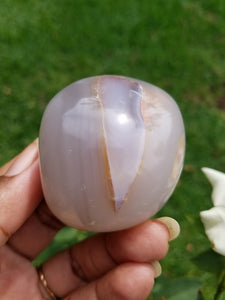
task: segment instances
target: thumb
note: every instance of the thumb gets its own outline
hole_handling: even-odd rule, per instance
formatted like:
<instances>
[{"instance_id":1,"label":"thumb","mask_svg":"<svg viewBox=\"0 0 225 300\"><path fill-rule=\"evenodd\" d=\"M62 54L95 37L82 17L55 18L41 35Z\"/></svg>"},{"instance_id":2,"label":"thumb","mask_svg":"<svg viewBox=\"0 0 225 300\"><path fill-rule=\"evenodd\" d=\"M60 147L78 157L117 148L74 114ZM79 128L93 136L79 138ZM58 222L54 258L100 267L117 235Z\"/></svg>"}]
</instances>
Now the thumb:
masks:
<instances>
[{"instance_id":1,"label":"thumb","mask_svg":"<svg viewBox=\"0 0 225 300\"><path fill-rule=\"evenodd\" d=\"M38 205L43 197L42 193L39 169L37 140L36 140L26 148L26 149L10 162L3 166L0 171L4 170L4 175L0 177L0 246L4 245L12 234L16 232L31 214Z\"/></svg>"}]
</instances>

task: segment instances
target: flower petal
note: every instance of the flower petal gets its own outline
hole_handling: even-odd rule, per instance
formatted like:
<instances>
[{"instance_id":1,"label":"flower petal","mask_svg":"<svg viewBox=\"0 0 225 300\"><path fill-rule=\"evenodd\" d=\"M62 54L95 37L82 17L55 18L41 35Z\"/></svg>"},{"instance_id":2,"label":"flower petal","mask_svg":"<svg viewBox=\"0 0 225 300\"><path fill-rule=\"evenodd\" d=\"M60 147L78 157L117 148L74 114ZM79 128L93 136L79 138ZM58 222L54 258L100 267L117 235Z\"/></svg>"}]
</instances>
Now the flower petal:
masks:
<instances>
[{"instance_id":1,"label":"flower petal","mask_svg":"<svg viewBox=\"0 0 225 300\"><path fill-rule=\"evenodd\" d=\"M224 256L225 256L225 207L222 206L212 207L211 209L206 211L202 211L200 214L201 219L204 225L206 234L208 237L213 247L214 251Z\"/></svg>"},{"instance_id":2,"label":"flower petal","mask_svg":"<svg viewBox=\"0 0 225 300\"><path fill-rule=\"evenodd\" d=\"M212 199L214 206L225 206L225 173L213 169L207 168L202 168L203 173L204 173L212 185L213 186Z\"/></svg>"}]
</instances>

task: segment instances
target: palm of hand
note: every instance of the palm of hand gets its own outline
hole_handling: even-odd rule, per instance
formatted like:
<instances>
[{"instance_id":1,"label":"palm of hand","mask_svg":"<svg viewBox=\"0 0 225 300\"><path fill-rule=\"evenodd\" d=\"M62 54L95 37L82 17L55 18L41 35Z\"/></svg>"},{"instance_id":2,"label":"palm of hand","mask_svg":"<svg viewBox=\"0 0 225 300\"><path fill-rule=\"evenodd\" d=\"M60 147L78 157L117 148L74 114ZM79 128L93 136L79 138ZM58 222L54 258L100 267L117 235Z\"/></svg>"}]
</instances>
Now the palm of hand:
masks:
<instances>
[{"instance_id":1,"label":"palm of hand","mask_svg":"<svg viewBox=\"0 0 225 300\"><path fill-rule=\"evenodd\" d=\"M30 261L22 256L16 253L7 246L0 247L0 299L7 300L14 299L23 300L29 299L36 300L43 300L43 296L42 296L38 282L38 276L36 271L34 267Z\"/></svg>"},{"instance_id":2,"label":"palm of hand","mask_svg":"<svg viewBox=\"0 0 225 300\"><path fill-rule=\"evenodd\" d=\"M168 242L172 237L167 222L156 220L146 222L133 228L113 233L98 234L58 254L42 265L43 273L50 289L57 296L65 300L84 299L88 300L96 299L101 300L106 299L141 300L146 299L153 286L156 266L155 262L162 259L166 255L168 248ZM32 264L32 260L46 248L60 228L64 225L57 220L48 209L43 198L40 179L37 144L33 143L14 159L0 169L0 294L0 300L35 300L52 299L43 288L37 271ZM179 229L173 237L177 236Z\"/></svg>"},{"instance_id":3,"label":"palm of hand","mask_svg":"<svg viewBox=\"0 0 225 300\"><path fill-rule=\"evenodd\" d=\"M65 299L145 299L150 292L154 281L154 270L149 262L159 260L166 254L168 247L168 232L163 224L157 221L149 221L134 228L115 233L98 234L58 254L43 265L43 272L51 289L56 295ZM8 244L0 247L0 299L7 300L14 299L33 300L46 299L40 289L40 280L38 274L31 261L46 245L62 225L54 218L43 201L38 208L17 232L9 239ZM149 237L147 241L145 237ZM34 241L38 239L38 243Z\"/></svg>"}]
</instances>

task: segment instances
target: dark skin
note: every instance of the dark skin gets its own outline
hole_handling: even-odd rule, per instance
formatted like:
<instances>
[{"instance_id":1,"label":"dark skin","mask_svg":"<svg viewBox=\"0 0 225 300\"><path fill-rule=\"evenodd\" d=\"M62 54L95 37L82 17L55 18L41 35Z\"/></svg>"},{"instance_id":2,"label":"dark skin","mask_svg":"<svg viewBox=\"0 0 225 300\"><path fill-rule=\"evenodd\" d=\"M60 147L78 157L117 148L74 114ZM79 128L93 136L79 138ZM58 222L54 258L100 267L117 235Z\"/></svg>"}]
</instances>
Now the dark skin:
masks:
<instances>
[{"instance_id":1,"label":"dark skin","mask_svg":"<svg viewBox=\"0 0 225 300\"><path fill-rule=\"evenodd\" d=\"M167 254L170 235L167 226L158 220L151 220L133 228L117 232L98 234L77 244L52 258L43 265L42 270L50 288L56 296L66 300L82 299L93 300L116 299L143 300L147 298L154 284L155 271L152 262L161 260ZM44 201L41 187L38 157L37 143L33 142L22 153L0 168L0 296L0 300L9 300L13 299L24 300L35 300L48 299L48 295L41 285L37 270L33 266L31 262L49 244L56 234L64 225L52 215Z\"/></svg>"}]
</instances>

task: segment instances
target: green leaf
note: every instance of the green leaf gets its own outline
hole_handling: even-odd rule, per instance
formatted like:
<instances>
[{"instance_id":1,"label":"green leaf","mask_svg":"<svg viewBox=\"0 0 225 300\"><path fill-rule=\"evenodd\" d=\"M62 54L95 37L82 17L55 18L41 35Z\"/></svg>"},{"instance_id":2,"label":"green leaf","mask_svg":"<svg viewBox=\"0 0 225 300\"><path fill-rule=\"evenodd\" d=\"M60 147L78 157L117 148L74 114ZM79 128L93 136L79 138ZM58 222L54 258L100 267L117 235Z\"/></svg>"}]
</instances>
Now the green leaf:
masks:
<instances>
[{"instance_id":1,"label":"green leaf","mask_svg":"<svg viewBox=\"0 0 225 300\"><path fill-rule=\"evenodd\" d=\"M61 251L86 238L91 235L93 234L91 233L77 230L70 227L64 227L64 228L60 230L48 247L33 260L34 267L38 267L51 257Z\"/></svg>"},{"instance_id":2,"label":"green leaf","mask_svg":"<svg viewBox=\"0 0 225 300\"><path fill-rule=\"evenodd\" d=\"M192 258L193 263L199 267L202 270L212 273L220 273L220 272L225 266L225 257L222 257L224 256L218 254L211 249L207 250L208 251L203 252L197 256L193 259Z\"/></svg>"},{"instance_id":3,"label":"green leaf","mask_svg":"<svg viewBox=\"0 0 225 300\"><path fill-rule=\"evenodd\" d=\"M163 277L159 279L158 280L156 284L155 289L153 292L153 299L156 300L166 299L167 300L187 300L194 299L201 300L201 298L197 299L198 292L202 284L198 279L192 278L181 278L174 280L167 279Z\"/></svg>"}]
</instances>

